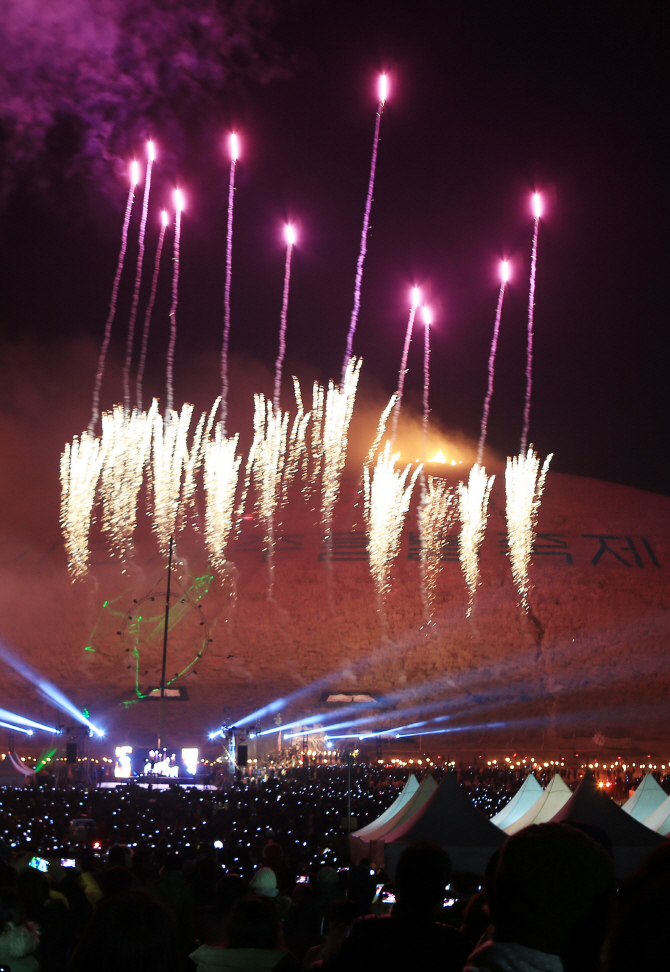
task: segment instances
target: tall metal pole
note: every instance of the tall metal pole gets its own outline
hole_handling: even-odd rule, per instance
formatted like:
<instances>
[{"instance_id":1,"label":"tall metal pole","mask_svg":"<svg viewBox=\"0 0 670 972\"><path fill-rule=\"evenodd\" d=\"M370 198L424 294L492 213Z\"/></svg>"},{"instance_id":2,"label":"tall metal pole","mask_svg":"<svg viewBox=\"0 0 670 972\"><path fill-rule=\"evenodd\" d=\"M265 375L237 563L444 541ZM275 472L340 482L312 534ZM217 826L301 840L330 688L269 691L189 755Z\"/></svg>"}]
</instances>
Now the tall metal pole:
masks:
<instances>
[{"instance_id":1,"label":"tall metal pole","mask_svg":"<svg viewBox=\"0 0 670 972\"><path fill-rule=\"evenodd\" d=\"M160 750L164 741L165 729L165 686L167 653L169 622L171 575L172 559L173 553L174 537L170 537L168 567L164 631L162 665L162 670L160 688L160 700L159 729L157 743L157 749Z\"/></svg>"},{"instance_id":2,"label":"tall metal pole","mask_svg":"<svg viewBox=\"0 0 670 972\"><path fill-rule=\"evenodd\" d=\"M347 757L348 761L348 782L347 805L347 831L350 836L351 832L351 768L352 754L350 750Z\"/></svg>"}]
</instances>

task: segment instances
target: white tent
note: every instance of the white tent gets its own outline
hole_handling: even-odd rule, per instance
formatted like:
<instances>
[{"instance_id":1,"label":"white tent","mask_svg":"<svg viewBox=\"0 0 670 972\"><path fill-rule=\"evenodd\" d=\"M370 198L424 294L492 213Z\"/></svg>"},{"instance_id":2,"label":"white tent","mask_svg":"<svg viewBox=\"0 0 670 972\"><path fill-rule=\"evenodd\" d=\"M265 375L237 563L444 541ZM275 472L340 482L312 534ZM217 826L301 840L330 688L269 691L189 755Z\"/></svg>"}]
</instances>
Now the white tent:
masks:
<instances>
[{"instance_id":1,"label":"white tent","mask_svg":"<svg viewBox=\"0 0 670 972\"><path fill-rule=\"evenodd\" d=\"M536 802L542 793L543 789L532 771L527 776L522 785L514 796L497 814L490 818L492 823L502 829L512 824L527 812Z\"/></svg>"},{"instance_id":2,"label":"white tent","mask_svg":"<svg viewBox=\"0 0 670 972\"><path fill-rule=\"evenodd\" d=\"M370 825L375 830L369 830L367 836L359 837L360 831L350 836L350 848L352 860L355 864L366 856L383 866L384 861L384 843L385 835L405 821L431 798L437 789L437 785L432 775L428 774L407 801L390 817L383 823L377 825L377 821Z\"/></svg>"},{"instance_id":3,"label":"white tent","mask_svg":"<svg viewBox=\"0 0 670 972\"><path fill-rule=\"evenodd\" d=\"M369 838L375 830L382 826L394 817L397 812L406 804L411 797L419 789L419 783L415 775L412 773L407 780L405 785L402 791L389 807L380 816L370 823L354 832L350 835L362 839Z\"/></svg>"},{"instance_id":4,"label":"white tent","mask_svg":"<svg viewBox=\"0 0 670 972\"><path fill-rule=\"evenodd\" d=\"M658 808L642 821L644 825L659 834L665 836L670 834L670 796L668 796Z\"/></svg>"},{"instance_id":5,"label":"white tent","mask_svg":"<svg viewBox=\"0 0 670 972\"><path fill-rule=\"evenodd\" d=\"M639 821L643 821L659 807L666 799L667 795L652 774L647 772L633 794L620 808Z\"/></svg>"},{"instance_id":6,"label":"white tent","mask_svg":"<svg viewBox=\"0 0 670 972\"><path fill-rule=\"evenodd\" d=\"M548 822L553 818L572 796L572 792L562 778L559 773L555 773L553 778L530 809L513 823L503 828L508 835L514 834L530 825Z\"/></svg>"}]
</instances>

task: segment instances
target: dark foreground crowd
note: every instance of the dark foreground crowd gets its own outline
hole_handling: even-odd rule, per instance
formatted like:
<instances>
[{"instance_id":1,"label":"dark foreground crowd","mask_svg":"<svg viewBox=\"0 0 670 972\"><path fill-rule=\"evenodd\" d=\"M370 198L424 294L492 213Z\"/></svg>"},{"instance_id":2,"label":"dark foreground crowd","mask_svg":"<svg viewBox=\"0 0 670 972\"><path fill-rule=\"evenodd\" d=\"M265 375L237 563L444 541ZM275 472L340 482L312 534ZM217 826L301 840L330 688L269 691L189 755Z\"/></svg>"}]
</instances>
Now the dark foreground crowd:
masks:
<instances>
[{"instance_id":1,"label":"dark foreground crowd","mask_svg":"<svg viewBox=\"0 0 670 972\"><path fill-rule=\"evenodd\" d=\"M452 873L448 855L434 844L413 844L401 856L392 882L363 863L345 867L346 839L340 815L348 797L342 775L334 772L319 780L300 778L238 783L226 794L174 789L159 793L132 787L110 791L0 790L0 970L32 972L290 972L318 967L326 972L388 972L416 970L515 972L612 972L670 969L670 841L656 850L637 874L617 888L612 860L596 831L563 824L543 824L515 834L492 858L483 877ZM352 807L357 809L360 825L377 816L397 794L403 781L374 772L357 782ZM69 824L78 817L93 821L87 841L75 850L67 845ZM37 854L46 860L44 873L34 867ZM76 867L62 866L70 853L76 857Z\"/></svg>"}]
</instances>

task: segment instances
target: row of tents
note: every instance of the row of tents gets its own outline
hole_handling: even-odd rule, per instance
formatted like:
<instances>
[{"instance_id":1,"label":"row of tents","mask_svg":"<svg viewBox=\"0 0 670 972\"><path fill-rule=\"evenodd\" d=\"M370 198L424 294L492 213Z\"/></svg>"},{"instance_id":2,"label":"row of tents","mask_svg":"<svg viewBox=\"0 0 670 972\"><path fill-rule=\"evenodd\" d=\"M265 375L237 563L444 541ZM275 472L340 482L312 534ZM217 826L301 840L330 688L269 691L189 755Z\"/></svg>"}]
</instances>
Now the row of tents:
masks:
<instances>
[{"instance_id":1,"label":"row of tents","mask_svg":"<svg viewBox=\"0 0 670 972\"><path fill-rule=\"evenodd\" d=\"M557 772L544 790L532 773L527 776L521 788L505 807L490 820L475 807L451 770L438 785L430 774L420 784L413 773L395 802L376 820L350 835L352 861L356 862L368 858L393 876L397 860L405 847L416 840L428 840L439 844L449 853L455 870L482 873L494 851L502 845L507 837L532 824L577 821L597 828L604 833L611 846L618 876L623 878L637 868L648 854L670 834L670 799L651 774L647 774L635 792L622 807L618 806L588 770L573 793Z\"/></svg>"}]
</instances>

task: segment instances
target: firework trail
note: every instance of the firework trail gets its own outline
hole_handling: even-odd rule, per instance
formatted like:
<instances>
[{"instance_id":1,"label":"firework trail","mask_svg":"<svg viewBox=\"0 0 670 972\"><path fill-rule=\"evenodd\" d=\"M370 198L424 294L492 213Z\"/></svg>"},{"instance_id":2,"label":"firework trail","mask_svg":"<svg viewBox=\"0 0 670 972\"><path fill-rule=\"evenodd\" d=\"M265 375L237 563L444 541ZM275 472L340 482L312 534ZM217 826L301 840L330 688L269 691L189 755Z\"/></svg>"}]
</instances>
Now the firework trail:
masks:
<instances>
[{"instance_id":1,"label":"firework trail","mask_svg":"<svg viewBox=\"0 0 670 972\"><path fill-rule=\"evenodd\" d=\"M121 244L113 285L108 316L105 326L103 340L99 356L94 385L92 404L92 413L88 431L93 436L99 417L100 392L106 363L106 356L110 340L113 321L115 316L119 285L126 254L128 230L131 212L134 200L135 188L139 179L139 168L137 163L133 162L131 166L131 181L122 229Z\"/></svg>"},{"instance_id":2,"label":"firework trail","mask_svg":"<svg viewBox=\"0 0 670 972\"><path fill-rule=\"evenodd\" d=\"M353 411L362 360L351 357L347 364L342 385L338 386L331 381L328 386L325 399L322 440L323 466L321 492L321 520L325 535L327 562L331 564L332 546L332 524L335 505L339 494L341 479L346 460L349 428Z\"/></svg>"},{"instance_id":3,"label":"firework trail","mask_svg":"<svg viewBox=\"0 0 670 972\"><path fill-rule=\"evenodd\" d=\"M189 460L188 436L193 410L193 405L184 404L181 413L173 412L163 420L159 412L155 414L153 426L151 466L153 494L152 526L157 538L161 554L167 558L171 539L176 532L181 508L183 471Z\"/></svg>"},{"instance_id":4,"label":"firework trail","mask_svg":"<svg viewBox=\"0 0 670 972\"><path fill-rule=\"evenodd\" d=\"M165 234L168 223L168 215L164 209L161 216L161 226L157 248L149 301L146 309L142 336L140 357L136 382L136 404L138 409L142 409L142 387L148 344L148 337L152 313L155 301L162 252Z\"/></svg>"},{"instance_id":5,"label":"firework trail","mask_svg":"<svg viewBox=\"0 0 670 972\"><path fill-rule=\"evenodd\" d=\"M387 442L371 474L368 466L364 467L365 518L368 528L370 567L375 584L380 615L384 621L384 601L391 587L391 567L399 551L402 530L409 507L414 486L422 467L418 466L409 478L410 464L401 472L395 469L396 454L391 453L391 443Z\"/></svg>"},{"instance_id":6,"label":"firework trail","mask_svg":"<svg viewBox=\"0 0 670 972\"><path fill-rule=\"evenodd\" d=\"M311 471L305 487L305 498L310 499L322 473L324 456L323 449L323 426L325 395L323 387L314 381L312 390L312 407L311 412L312 420L310 441L311 465Z\"/></svg>"},{"instance_id":7,"label":"firework trail","mask_svg":"<svg viewBox=\"0 0 670 972\"><path fill-rule=\"evenodd\" d=\"M213 567L223 576L226 572L227 565L226 554L226 547L235 523L235 497L239 476L241 457L236 454L239 435L227 439L221 422L215 428L214 438L206 441L204 447L204 474L203 478L206 497L205 528L205 539Z\"/></svg>"},{"instance_id":8,"label":"firework trail","mask_svg":"<svg viewBox=\"0 0 670 972\"><path fill-rule=\"evenodd\" d=\"M227 403L229 386L228 373L228 354L230 323L230 299L232 268L232 254L233 220L236 162L238 158L239 148L237 135L233 133L230 137L230 145L231 159L229 181L226 252L226 269L224 295L224 325L221 364L221 413L222 435L226 435L227 415Z\"/></svg>"},{"instance_id":9,"label":"firework trail","mask_svg":"<svg viewBox=\"0 0 670 972\"><path fill-rule=\"evenodd\" d=\"M60 459L61 503L60 520L63 532L69 573L74 580L83 578L88 571L89 548L88 541L97 486L104 458L104 453L100 439L85 431L80 437L74 436L72 443L67 443Z\"/></svg>"},{"instance_id":10,"label":"firework trail","mask_svg":"<svg viewBox=\"0 0 670 972\"><path fill-rule=\"evenodd\" d=\"M280 319L279 348L275 366L274 391L273 405L277 412L280 408L280 401L282 370L286 347L285 334L286 336L287 315L291 269L291 260L293 247L296 241L295 229L290 225L285 228L286 243L287 241L282 306Z\"/></svg>"},{"instance_id":11,"label":"firework trail","mask_svg":"<svg viewBox=\"0 0 670 972\"><path fill-rule=\"evenodd\" d=\"M426 620L431 621L437 581L442 565L441 559L449 530L458 516L457 493L450 488L445 480L427 476L422 483L421 497L418 508L418 521L420 541L421 594Z\"/></svg>"},{"instance_id":12,"label":"firework trail","mask_svg":"<svg viewBox=\"0 0 670 972\"><path fill-rule=\"evenodd\" d=\"M495 477L488 477L484 468L475 463L471 469L467 486L461 481L458 486L459 502L459 515L461 523L461 530L459 536L459 558L469 593L469 599L466 617L470 616L477 586L480 582L479 551L484 536L488 515L488 505L490 493Z\"/></svg>"},{"instance_id":13,"label":"firework trail","mask_svg":"<svg viewBox=\"0 0 670 972\"><path fill-rule=\"evenodd\" d=\"M167 355L167 388L165 414L165 421L170 423L173 411L173 372L177 325L176 316L178 301L179 266L180 258L180 238L181 214L183 207L183 199L181 191L177 189L174 194L176 211L175 218L175 229L173 267L172 300L169 316L170 320L170 336Z\"/></svg>"},{"instance_id":14,"label":"firework trail","mask_svg":"<svg viewBox=\"0 0 670 972\"><path fill-rule=\"evenodd\" d=\"M422 315L424 324L424 358L423 365L424 375L423 396L422 435L424 454L424 461L426 458L425 452L426 448L429 416L430 412L429 405L430 379L430 335L431 315L428 308L424 306Z\"/></svg>"},{"instance_id":15,"label":"firework trail","mask_svg":"<svg viewBox=\"0 0 670 972\"><path fill-rule=\"evenodd\" d=\"M552 455L547 456L540 470L540 460L530 446L526 454L507 459L505 478L507 503L506 514L510 559L513 577L520 597L520 607L525 614L529 612L528 596L530 588L528 572L535 532L535 528L548 468Z\"/></svg>"},{"instance_id":16,"label":"firework trail","mask_svg":"<svg viewBox=\"0 0 670 972\"><path fill-rule=\"evenodd\" d=\"M158 411L155 399L148 413L135 409L130 412L120 405L115 406L111 412L102 412L102 450L104 457L100 480L100 491L103 503L102 527L108 538L112 556L126 559L132 550L132 538L136 527L138 494L142 485L145 466L150 456L153 427Z\"/></svg>"},{"instance_id":17,"label":"firework trail","mask_svg":"<svg viewBox=\"0 0 670 972\"><path fill-rule=\"evenodd\" d=\"M418 288L414 287L412 291L412 300L406 332L399 373L398 385L395 408L394 407L390 439L393 444L396 438L399 415L403 396L405 376L407 369L407 362L416 311L419 301L419 293Z\"/></svg>"},{"instance_id":18,"label":"firework trail","mask_svg":"<svg viewBox=\"0 0 670 972\"><path fill-rule=\"evenodd\" d=\"M261 394L255 394L254 399L254 436L247 463L247 469L251 471L257 494L256 504L261 521L265 528L265 548L268 565L268 600L274 600L275 514L282 495L282 482L286 460L289 413L276 412L272 403Z\"/></svg>"},{"instance_id":19,"label":"firework trail","mask_svg":"<svg viewBox=\"0 0 670 972\"><path fill-rule=\"evenodd\" d=\"M155 154L153 143L150 140L147 144L148 159L143 197L139 236L137 266L127 337L126 356L123 373L123 385L124 407L126 412L130 412L131 405L130 398L130 376L134 339L135 324L139 299L145 244L145 237L152 170Z\"/></svg>"},{"instance_id":20,"label":"firework trail","mask_svg":"<svg viewBox=\"0 0 670 972\"><path fill-rule=\"evenodd\" d=\"M364 465L370 467L372 464L386 429L386 424L389 416L397 400L397 393L393 393L387 405L381 414L377 428L375 438L366 458Z\"/></svg>"},{"instance_id":21,"label":"firework trail","mask_svg":"<svg viewBox=\"0 0 670 972\"><path fill-rule=\"evenodd\" d=\"M376 113L376 119L369 179L358 260L355 279L354 294L354 303L351 316L343 365L341 383L344 387L347 367L352 354L353 341L360 309L363 268L367 250L367 240L374 187L381 119L388 91L388 84L386 75L381 75L379 83L379 101Z\"/></svg>"},{"instance_id":22,"label":"firework trail","mask_svg":"<svg viewBox=\"0 0 670 972\"><path fill-rule=\"evenodd\" d=\"M185 518L188 511L195 506L196 475L205 458L204 443L209 440L215 417L220 405L220 399L217 398L207 417L204 412L199 420L194 433L191 446L184 464L184 470L180 504L180 520L177 528L182 529L185 524ZM193 525L197 528L197 518Z\"/></svg>"},{"instance_id":23,"label":"firework trail","mask_svg":"<svg viewBox=\"0 0 670 972\"><path fill-rule=\"evenodd\" d=\"M484 402L476 460L476 464L481 466L486 438L490 407L493 391L495 362L505 288L509 278L509 266L507 261L503 261L501 265L501 283L497 303L493 335L490 350L488 365L488 381L486 394Z\"/></svg>"},{"instance_id":24,"label":"firework trail","mask_svg":"<svg viewBox=\"0 0 670 972\"><path fill-rule=\"evenodd\" d=\"M523 426L520 449L520 455L526 454L528 437L532 383L533 335L536 271L539 222L542 212L541 196L537 193L533 193L534 229L531 258L528 312L527 339L526 382L526 388L524 405Z\"/></svg>"}]
</instances>

